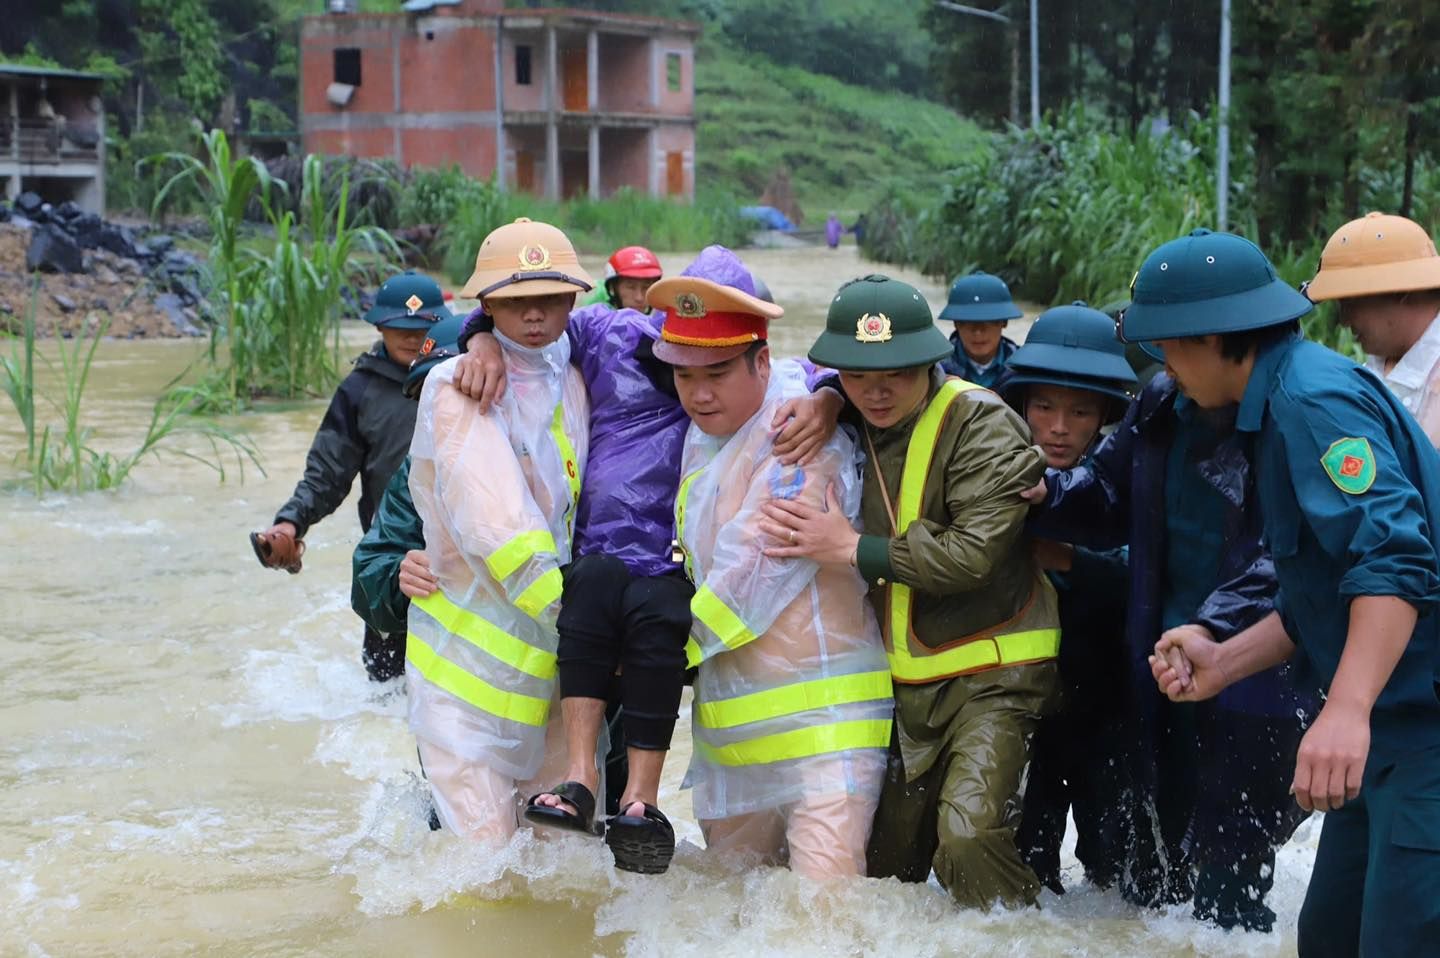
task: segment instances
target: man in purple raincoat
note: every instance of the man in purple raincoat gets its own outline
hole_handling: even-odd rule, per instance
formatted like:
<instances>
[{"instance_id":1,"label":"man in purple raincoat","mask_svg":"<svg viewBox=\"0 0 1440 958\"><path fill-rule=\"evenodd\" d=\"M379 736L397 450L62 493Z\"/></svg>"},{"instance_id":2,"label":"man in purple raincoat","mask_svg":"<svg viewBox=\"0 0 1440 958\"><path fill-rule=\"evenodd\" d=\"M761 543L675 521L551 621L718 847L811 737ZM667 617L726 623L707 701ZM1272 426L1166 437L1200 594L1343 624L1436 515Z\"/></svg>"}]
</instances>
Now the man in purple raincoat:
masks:
<instances>
[{"instance_id":1,"label":"man in purple raincoat","mask_svg":"<svg viewBox=\"0 0 1440 958\"><path fill-rule=\"evenodd\" d=\"M568 328L574 358L587 384L592 408L589 458L578 503L573 552L577 558L567 567L559 621L558 672L571 765L567 781L531 799L525 816L534 823L592 833L598 773L593 757L606 706L618 688L630 773L617 815L606 821L605 834L619 868L646 873L664 872L674 852L673 829L657 806L660 775L677 719L685 671L684 645L691 629L690 599L694 591L674 553L675 506L681 449L689 421L676 396L671 369L652 355L666 314L593 306L573 311ZM787 404L776 417L776 451L790 461L802 461L820 447L832 431L841 400L832 390L822 390L809 399ZM683 272L754 294L754 279L733 252L711 245ZM483 400L498 390L486 353L498 347L483 336L471 342L456 374L456 386ZM472 314L464 335L491 332L488 316Z\"/></svg>"}]
</instances>

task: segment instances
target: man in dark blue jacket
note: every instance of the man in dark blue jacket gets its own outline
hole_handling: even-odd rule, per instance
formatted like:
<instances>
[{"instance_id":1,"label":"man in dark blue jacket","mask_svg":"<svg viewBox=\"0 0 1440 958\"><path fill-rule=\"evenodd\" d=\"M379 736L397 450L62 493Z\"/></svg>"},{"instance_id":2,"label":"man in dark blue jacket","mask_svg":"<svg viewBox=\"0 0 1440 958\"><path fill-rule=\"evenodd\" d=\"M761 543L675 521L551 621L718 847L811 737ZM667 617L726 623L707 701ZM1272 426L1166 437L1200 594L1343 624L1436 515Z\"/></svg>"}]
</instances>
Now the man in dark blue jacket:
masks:
<instances>
[{"instance_id":1,"label":"man in dark blue jacket","mask_svg":"<svg viewBox=\"0 0 1440 958\"><path fill-rule=\"evenodd\" d=\"M1157 905L1194 899L1196 917L1224 926L1269 931L1276 916L1263 902L1273 883L1275 853L1304 817L1289 796L1290 763L1316 702L1283 668L1271 668L1231 687L1213 703L1173 703L1157 692L1147 659L1158 637L1169 628L1190 624L1223 641L1271 613L1276 589L1273 565L1261 542L1261 522L1250 464L1230 429L1236 409L1203 410L1179 394L1171 377L1156 375L1087 463L1069 471L1046 473L1047 494L1028 527L1033 534L1101 549L1129 545L1129 600L1126 633L1132 738L1129 768L1135 790L1129 867L1122 879L1122 893L1139 904Z\"/></svg>"}]
</instances>

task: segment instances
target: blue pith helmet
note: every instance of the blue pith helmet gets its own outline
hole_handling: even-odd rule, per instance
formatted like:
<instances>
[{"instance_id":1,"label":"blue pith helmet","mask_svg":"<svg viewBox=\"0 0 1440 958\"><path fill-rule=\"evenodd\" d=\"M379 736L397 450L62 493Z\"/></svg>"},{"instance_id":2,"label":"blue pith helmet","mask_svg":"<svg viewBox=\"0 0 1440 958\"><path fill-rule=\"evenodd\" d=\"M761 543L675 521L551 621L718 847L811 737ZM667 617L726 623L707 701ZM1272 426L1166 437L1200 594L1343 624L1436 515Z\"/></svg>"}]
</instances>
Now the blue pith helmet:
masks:
<instances>
[{"instance_id":1,"label":"blue pith helmet","mask_svg":"<svg viewBox=\"0 0 1440 958\"><path fill-rule=\"evenodd\" d=\"M1150 344L1157 340L1239 332L1291 322L1314 308L1305 296L1276 276L1273 266L1257 246L1241 236L1199 228L1187 236L1164 244L1147 257L1132 283L1131 303L1121 316L1120 333L1123 341Z\"/></svg>"},{"instance_id":2,"label":"blue pith helmet","mask_svg":"<svg viewBox=\"0 0 1440 958\"><path fill-rule=\"evenodd\" d=\"M942 310L939 317L942 321L965 322L979 322L1000 321L1021 318L1024 314L1014 303L1007 285L1001 278L981 271L957 278L951 285L947 304Z\"/></svg>"},{"instance_id":3,"label":"blue pith helmet","mask_svg":"<svg viewBox=\"0 0 1440 958\"><path fill-rule=\"evenodd\" d=\"M415 360L411 364L401 392L409 398L418 398L425 378L432 369L441 362L459 355L461 351L457 341L464 325L462 319L452 315L433 325Z\"/></svg>"},{"instance_id":4,"label":"blue pith helmet","mask_svg":"<svg viewBox=\"0 0 1440 958\"><path fill-rule=\"evenodd\" d=\"M1137 378L1125 356L1125 346L1117 339L1115 323L1110 317L1080 301L1071 304L1050 308L1037 318L1020 348L1007 363L1010 374L1001 387L1006 399L1017 403L1025 385L1044 384L1086 390L1114 398L1107 421L1118 418L1137 384Z\"/></svg>"},{"instance_id":5,"label":"blue pith helmet","mask_svg":"<svg viewBox=\"0 0 1440 958\"><path fill-rule=\"evenodd\" d=\"M434 280L413 271L408 271L388 278L377 292L374 305L364 315L364 320L382 328L413 330L418 329L430 329L435 323L452 317L450 310L446 307L442 290Z\"/></svg>"}]
</instances>

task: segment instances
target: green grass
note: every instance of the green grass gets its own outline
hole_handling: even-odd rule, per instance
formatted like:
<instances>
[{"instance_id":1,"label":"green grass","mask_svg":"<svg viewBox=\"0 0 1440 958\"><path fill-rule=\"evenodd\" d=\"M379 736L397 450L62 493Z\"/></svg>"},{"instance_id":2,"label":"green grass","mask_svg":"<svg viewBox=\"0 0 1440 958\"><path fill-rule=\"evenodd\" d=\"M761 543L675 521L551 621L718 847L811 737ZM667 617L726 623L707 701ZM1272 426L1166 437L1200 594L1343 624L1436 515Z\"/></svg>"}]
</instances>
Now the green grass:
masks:
<instances>
[{"instance_id":1,"label":"green grass","mask_svg":"<svg viewBox=\"0 0 1440 958\"><path fill-rule=\"evenodd\" d=\"M942 105L905 95L884 93L740 53L719 44L702 44L696 68L698 182L756 200L777 168L788 170L797 200L809 221L822 220L832 209L848 219L870 207L894 181L921 188L938 181L942 172L989 149L983 130Z\"/></svg>"}]
</instances>

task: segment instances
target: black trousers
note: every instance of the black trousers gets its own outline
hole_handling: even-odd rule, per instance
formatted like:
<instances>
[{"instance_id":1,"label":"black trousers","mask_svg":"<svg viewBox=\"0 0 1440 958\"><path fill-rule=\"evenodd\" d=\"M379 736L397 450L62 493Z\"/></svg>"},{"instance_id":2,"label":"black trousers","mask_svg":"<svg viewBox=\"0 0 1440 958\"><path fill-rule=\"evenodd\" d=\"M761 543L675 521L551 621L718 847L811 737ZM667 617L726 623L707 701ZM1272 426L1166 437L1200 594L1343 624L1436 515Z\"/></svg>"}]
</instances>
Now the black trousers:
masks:
<instances>
[{"instance_id":1,"label":"black trousers","mask_svg":"<svg viewBox=\"0 0 1440 958\"><path fill-rule=\"evenodd\" d=\"M618 681L624 739L629 747L664 751L670 747L685 678L685 645L693 623L689 604L695 589L682 573L649 577L634 576L621 561L608 555L578 557L565 570L561 609L558 619L558 671L562 698L593 698L611 701Z\"/></svg>"},{"instance_id":2,"label":"black trousers","mask_svg":"<svg viewBox=\"0 0 1440 958\"><path fill-rule=\"evenodd\" d=\"M362 662L371 680L379 682L388 681L405 674L406 633L383 634L366 625L364 632L362 651Z\"/></svg>"}]
</instances>

